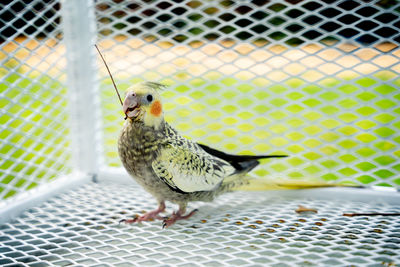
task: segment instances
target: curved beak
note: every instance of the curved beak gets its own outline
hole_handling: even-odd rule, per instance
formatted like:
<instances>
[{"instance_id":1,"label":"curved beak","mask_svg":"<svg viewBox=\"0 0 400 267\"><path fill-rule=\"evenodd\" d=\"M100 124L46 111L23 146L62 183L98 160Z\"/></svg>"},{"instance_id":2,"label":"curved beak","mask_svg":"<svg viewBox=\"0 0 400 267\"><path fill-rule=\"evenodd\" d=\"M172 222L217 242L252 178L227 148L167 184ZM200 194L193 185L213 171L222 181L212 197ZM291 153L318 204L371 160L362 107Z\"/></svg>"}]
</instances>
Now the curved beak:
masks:
<instances>
[{"instance_id":1,"label":"curved beak","mask_svg":"<svg viewBox=\"0 0 400 267\"><path fill-rule=\"evenodd\" d=\"M139 113L139 107L136 94L133 92L128 92L123 103L123 111L126 116L125 119L129 117L129 118L136 117Z\"/></svg>"}]
</instances>

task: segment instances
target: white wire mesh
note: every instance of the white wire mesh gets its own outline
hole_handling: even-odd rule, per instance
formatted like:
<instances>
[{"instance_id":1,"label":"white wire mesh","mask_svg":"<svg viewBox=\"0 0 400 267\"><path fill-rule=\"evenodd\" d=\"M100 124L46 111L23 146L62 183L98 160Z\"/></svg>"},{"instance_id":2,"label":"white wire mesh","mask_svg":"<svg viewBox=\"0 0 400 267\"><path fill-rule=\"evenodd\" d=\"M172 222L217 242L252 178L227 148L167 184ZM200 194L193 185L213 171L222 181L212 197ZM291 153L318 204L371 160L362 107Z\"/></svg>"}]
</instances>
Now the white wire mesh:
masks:
<instances>
[{"instance_id":1,"label":"white wire mesh","mask_svg":"<svg viewBox=\"0 0 400 267\"><path fill-rule=\"evenodd\" d=\"M67 102L65 82L65 67L64 48L60 43L62 39L62 34L59 27L60 16L59 11L59 1L30 1L28 5L21 1L1 1L0 6L0 97L0 143L0 199L7 198L41 184L46 183L69 170L69 144L66 106Z\"/></svg>"},{"instance_id":2,"label":"white wire mesh","mask_svg":"<svg viewBox=\"0 0 400 267\"><path fill-rule=\"evenodd\" d=\"M142 80L150 80L171 85L163 93L166 118L171 124L188 137L231 153L286 153L292 155L289 159L270 162L259 167L254 173L262 177L287 177L295 179L322 178L329 181L346 182L368 185L399 186L399 178L399 89L399 15L400 3L377 1L234 1L183 1L97 1L95 5L98 22L99 42L119 86L123 90L133 83ZM102 74L101 85L104 141L101 145L104 150L103 166L120 166L115 147L122 120L119 104L103 66L99 64Z\"/></svg>"},{"instance_id":3,"label":"white wire mesh","mask_svg":"<svg viewBox=\"0 0 400 267\"><path fill-rule=\"evenodd\" d=\"M341 212L400 212L399 206L395 204L397 197L391 205L384 193L374 195L374 199L358 196L358 190L349 191L347 195L359 200L350 200L342 195L339 190L330 194L325 191L319 192L327 198L313 197L313 193L301 195L260 192L256 193L236 192L222 196L212 204L193 204L190 208L199 207L199 212L189 220L179 222L170 228L162 230L160 221L148 222L141 225L118 225L118 221L145 210L153 209L157 204L142 188L133 184L100 183L90 184L50 199L42 205L32 208L14 221L0 226L0 266L148 266L332 266L394 266L400 261L399 249L400 243L400 217L344 217ZM300 205L316 208L318 213L298 214L294 211Z\"/></svg>"}]
</instances>

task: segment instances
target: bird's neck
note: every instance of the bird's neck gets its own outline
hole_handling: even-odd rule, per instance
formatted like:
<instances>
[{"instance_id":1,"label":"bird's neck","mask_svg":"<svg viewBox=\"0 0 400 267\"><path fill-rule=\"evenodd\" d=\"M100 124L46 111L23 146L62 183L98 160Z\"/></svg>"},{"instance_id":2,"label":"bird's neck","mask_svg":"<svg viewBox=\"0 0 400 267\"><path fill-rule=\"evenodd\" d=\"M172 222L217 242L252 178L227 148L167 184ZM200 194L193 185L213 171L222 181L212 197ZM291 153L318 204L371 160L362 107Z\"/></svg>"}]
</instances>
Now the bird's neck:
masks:
<instances>
[{"instance_id":1,"label":"bird's neck","mask_svg":"<svg viewBox=\"0 0 400 267\"><path fill-rule=\"evenodd\" d=\"M126 121L124 127L123 131L125 132L126 138L128 138L132 145L141 147L145 144L156 144L162 139L165 134L165 124L163 121L157 128L152 126L147 126L140 122L130 121Z\"/></svg>"}]
</instances>

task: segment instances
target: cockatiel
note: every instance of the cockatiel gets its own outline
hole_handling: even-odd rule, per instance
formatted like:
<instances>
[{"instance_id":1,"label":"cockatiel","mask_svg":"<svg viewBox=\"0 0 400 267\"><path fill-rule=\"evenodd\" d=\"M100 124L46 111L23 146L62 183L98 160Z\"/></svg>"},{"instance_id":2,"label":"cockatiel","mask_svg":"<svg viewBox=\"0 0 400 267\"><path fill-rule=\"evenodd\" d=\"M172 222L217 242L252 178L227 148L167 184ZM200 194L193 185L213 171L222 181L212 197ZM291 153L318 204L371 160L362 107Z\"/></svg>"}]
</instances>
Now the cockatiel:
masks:
<instances>
[{"instance_id":1,"label":"cockatiel","mask_svg":"<svg viewBox=\"0 0 400 267\"><path fill-rule=\"evenodd\" d=\"M128 89L123 105L123 111L126 115L126 119L118 141L118 149L121 160L128 173L142 186L157 199L159 205L157 209L134 219L122 220L128 223L147 221L156 219L163 220L163 227L167 227L173 224L178 220L190 218L197 210L192 211L185 215L187 203L191 201L211 201L217 196L246 184L251 180L245 175L259 164L258 159L278 157L287 157L283 155L264 155L260 156L238 155L230 155L201 144L196 143L183 137L164 120L162 104L159 92L163 85L150 82L144 82L135 85ZM179 205L179 209L170 216L165 218L159 215L166 209L165 201L169 201Z\"/></svg>"}]
</instances>

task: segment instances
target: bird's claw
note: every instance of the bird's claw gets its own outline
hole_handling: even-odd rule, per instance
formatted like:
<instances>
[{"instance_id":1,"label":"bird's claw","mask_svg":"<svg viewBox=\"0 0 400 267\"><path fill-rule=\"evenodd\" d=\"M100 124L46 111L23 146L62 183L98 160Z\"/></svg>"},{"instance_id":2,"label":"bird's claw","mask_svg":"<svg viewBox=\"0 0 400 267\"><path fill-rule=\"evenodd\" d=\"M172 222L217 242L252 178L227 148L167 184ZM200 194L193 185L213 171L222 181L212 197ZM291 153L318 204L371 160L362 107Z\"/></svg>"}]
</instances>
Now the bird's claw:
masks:
<instances>
[{"instance_id":1,"label":"bird's claw","mask_svg":"<svg viewBox=\"0 0 400 267\"><path fill-rule=\"evenodd\" d=\"M134 223L138 221L139 221L140 217L139 215L135 214L134 218L132 219L123 219L119 221L119 225L122 223L129 224Z\"/></svg>"},{"instance_id":2,"label":"bird's claw","mask_svg":"<svg viewBox=\"0 0 400 267\"><path fill-rule=\"evenodd\" d=\"M149 212L141 216L140 216L136 214L133 219L123 219L119 221L119 224L123 223L128 224L137 223L135 222L140 223L144 221L154 221L155 219L160 220L164 220L167 218L157 215L161 212L158 210L150 212Z\"/></svg>"},{"instance_id":3,"label":"bird's claw","mask_svg":"<svg viewBox=\"0 0 400 267\"><path fill-rule=\"evenodd\" d=\"M178 212L173 212L173 214L169 217L164 219L163 222L162 229L167 228L175 223L176 221L181 220L188 219L196 213L199 210L195 209L194 210L190 212L190 213L186 215L182 215L179 210Z\"/></svg>"}]
</instances>

